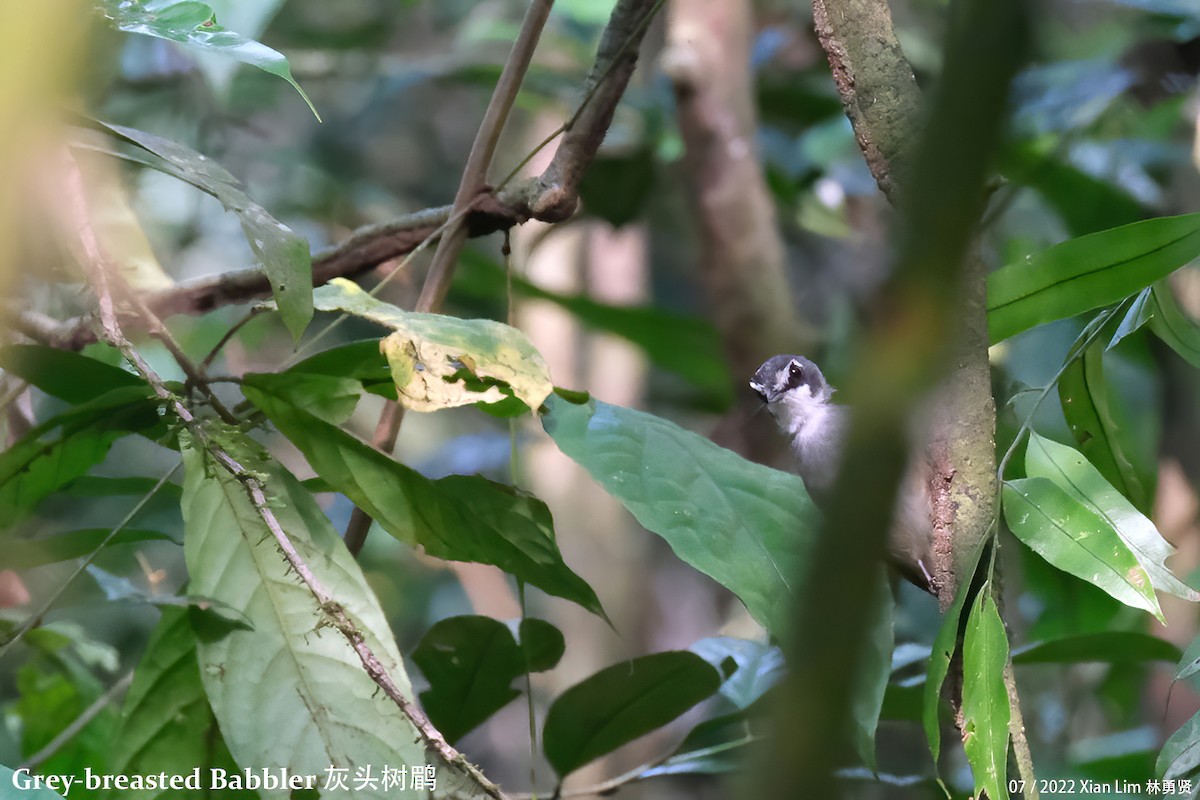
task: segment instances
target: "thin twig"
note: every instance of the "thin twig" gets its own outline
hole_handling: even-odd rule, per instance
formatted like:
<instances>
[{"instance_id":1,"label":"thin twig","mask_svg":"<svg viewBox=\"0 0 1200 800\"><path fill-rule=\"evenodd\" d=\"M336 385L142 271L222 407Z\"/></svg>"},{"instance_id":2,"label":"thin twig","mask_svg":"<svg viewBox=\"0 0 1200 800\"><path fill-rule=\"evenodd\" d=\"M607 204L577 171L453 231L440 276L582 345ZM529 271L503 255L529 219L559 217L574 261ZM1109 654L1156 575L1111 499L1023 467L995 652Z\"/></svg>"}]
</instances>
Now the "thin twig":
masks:
<instances>
[{"instance_id":1,"label":"thin twig","mask_svg":"<svg viewBox=\"0 0 1200 800\"><path fill-rule=\"evenodd\" d=\"M77 564L75 569L65 580L61 582L36 612L32 613L0 646L0 661L11 648L22 639L24 635L37 626L58 599L74 581L93 562L96 557L112 540L116 536L129 525L136 516L154 496L169 480L181 465L177 464L159 478L157 482L109 532L99 544L81 561Z\"/></svg>"},{"instance_id":2,"label":"thin twig","mask_svg":"<svg viewBox=\"0 0 1200 800\"><path fill-rule=\"evenodd\" d=\"M49 742L21 764L18 769L34 770L57 752L74 737L108 706L124 693L132 683L134 672L130 670L92 703L64 729Z\"/></svg>"},{"instance_id":3,"label":"thin twig","mask_svg":"<svg viewBox=\"0 0 1200 800\"><path fill-rule=\"evenodd\" d=\"M553 4L553 0L534 0L527 11L517 38L503 68L470 151L451 211L449 226L440 239L415 308L417 312L427 313L439 310L448 291L458 257L467 236L466 228L456 220L469 211L485 188L487 173L504 126L521 86ZM397 403L387 403L382 411L373 436L374 447L391 454L403 419L403 408ZM357 554L365 542L372 520L365 510L356 505L351 515L344 538L352 553Z\"/></svg>"},{"instance_id":4,"label":"thin twig","mask_svg":"<svg viewBox=\"0 0 1200 800\"><path fill-rule=\"evenodd\" d=\"M563 792L560 784L552 796L558 798L570 798L596 796L606 796L612 794L622 787L645 779L641 776L649 770L656 768L667 762L675 755L676 747L656 758L614 777L598 783ZM743 747L760 741L763 737L747 733L742 738L696 751L692 754L714 755ZM546 794L529 793L509 794L510 800L536 800Z\"/></svg>"},{"instance_id":5,"label":"thin twig","mask_svg":"<svg viewBox=\"0 0 1200 800\"><path fill-rule=\"evenodd\" d=\"M234 323L223 335L199 364L198 368L201 373L206 373L223 349L241 329L266 309L260 306L255 306Z\"/></svg>"}]
</instances>

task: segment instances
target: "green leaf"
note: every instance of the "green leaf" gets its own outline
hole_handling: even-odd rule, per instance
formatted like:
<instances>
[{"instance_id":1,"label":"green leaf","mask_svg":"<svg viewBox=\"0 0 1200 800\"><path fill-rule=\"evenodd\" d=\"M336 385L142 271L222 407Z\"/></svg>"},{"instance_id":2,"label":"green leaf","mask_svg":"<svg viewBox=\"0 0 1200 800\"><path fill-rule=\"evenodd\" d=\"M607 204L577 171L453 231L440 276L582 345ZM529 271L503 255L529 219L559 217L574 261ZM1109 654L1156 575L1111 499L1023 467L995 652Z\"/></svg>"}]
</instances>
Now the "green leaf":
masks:
<instances>
[{"instance_id":1,"label":"green leaf","mask_svg":"<svg viewBox=\"0 0 1200 800\"><path fill-rule=\"evenodd\" d=\"M554 668L559 662L565 651L565 640L561 631L550 623L540 619L529 617L523 617L517 627L517 638L524 660L524 670L530 672L543 672Z\"/></svg>"},{"instance_id":2,"label":"green leaf","mask_svg":"<svg viewBox=\"0 0 1200 800\"><path fill-rule=\"evenodd\" d=\"M526 618L521 624L531 639L538 639L532 646L542 654L532 653L515 640L511 630L502 622L484 616L461 616L438 621L425 635L411 655L430 683L430 689L421 694L421 700L433 724L452 744L519 695L521 691L511 688L512 682L536 665L545 668L553 666L561 655L562 635L551 625L543 621ZM557 636L558 654L552 654L551 630Z\"/></svg>"},{"instance_id":3,"label":"green leaf","mask_svg":"<svg viewBox=\"0 0 1200 800\"><path fill-rule=\"evenodd\" d=\"M311 101L293 77L286 57L269 47L218 25L212 7L196 0L101 0L101 7L105 15L122 31L173 41L199 51L221 55L255 67L285 80L300 94L318 121L321 119Z\"/></svg>"},{"instance_id":4,"label":"green leaf","mask_svg":"<svg viewBox=\"0 0 1200 800\"><path fill-rule=\"evenodd\" d=\"M964 607L981 557L988 543L984 539L968 561L969 568L959 573L960 583L950 606L945 613L931 649L922 707L922 720L933 761L936 767L940 758L941 731L939 716L942 687L958 644L958 635Z\"/></svg>"},{"instance_id":5,"label":"green leaf","mask_svg":"<svg viewBox=\"0 0 1200 800\"><path fill-rule=\"evenodd\" d=\"M597 156L587 170L579 186L579 191L585 212L600 218L617 228L637 219L649 196L654 183L656 166L653 147L647 144L625 154Z\"/></svg>"},{"instance_id":6,"label":"green leaf","mask_svg":"<svg viewBox=\"0 0 1200 800\"><path fill-rule=\"evenodd\" d=\"M1127 420L1119 420L1109 401L1109 384L1105 379L1103 359L1106 349L1103 341L1097 340L1069 364L1059 379L1058 389L1062 410L1069 427L1082 452L1108 481L1138 508L1148 508L1152 500L1135 467L1131 455L1130 427Z\"/></svg>"},{"instance_id":7,"label":"green leaf","mask_svg":"<svg viewBox=\"0 0 1200 800\"><path fill-rule=\"evenodd\" d=\"M1123 603L1152 613L1161 620L1162 614L1149 576L1107 521L1048 479L1037 477L1005 482L1003 489L1003 509L1006 522L1016 537L1055 567L1096 586Z\"/></svg>"},{"instance_id":8,"label":"green leaf","mask_svg":"<svg viewBox=\"0 0 1200 800\"><path fill-rule=\"evenodd\" d=\"M1200 637L1193 639L1179 659L1179 665L1173 681L1185 680L1200 672Z\"/></svg>"},{"instance_id":9,"label":"green leaf","mask_svg":"<svg viewBox=\"0 0 1200 800\"><path fill-rule=\"evenodd\" d=\"M46 393L72 404L81 404L115 389L145 386L145 394L150 395L149 387L138 377L122 369L70 351L41 345L15 344L0 348L0 368L26 381Z\"/></svg>"},{"instance_id":10,"label":"green leaf","mask_svg":"<svg viewBox=\"0 0 1200 800\"><path fill-rule=\"evenodd\" d=\"M1182 655L1178 647L1156 636L1133 631L1107 631L1030 643L1013 651L1014 664L1061 663L1143 663L1155 661L1178 662Z\"/></svg>"},{"instance_id":11,"label":"green leaf","mask_svg":"<svg viewBox=\"0 0 1200 800\"><path fill-rule=\"evenodd\" d=\"M85 556L98 548L111 532L109 527L77 530L31 539L10 539L4 542L4 568L22 570ZM173 541L170 537L157 531L145 530L123 529L112 538L108 546L147 541Z\"/></svg>"},{"instance_id":12,"label":"green leaf","mask_svg":"<svg viewBox=\"0 0 1200 800\"><path fill-rule=\"evenodd\" d=\"M1105 521L1116 533L1128 548L1148 575L1153 588L1191 601L1200 601L1200 594L1172 574L1164 561L1175 553L1175 548L1163 538L1151 520L1142 514L1108 483L1094 466L1077 451L1031 432L1029 444L1026 451L1026 474L1032 478L1047 478L1073 498Z\"/></svg>"},{"instance_id":13,"label":"green leaf","mask_svg":"<svg viewBox=\"0 0 1200 800\"><path fill-rule=\"evenodd\" d=\"M701 318L668 312L654 306L617 306L597 302L582 294L564 294L548 291L515 274L512 278L513 292L519 296L549 301L568 311L591 328L612 333L640 347L655 366L684 378L722 406L732 399L728 366L722 357L719 337L711 324ZM505 296L506 279L503 267L474 250L465 250L461 258L455 288L483 301Z\"/></svg>"},{"instance_id":14,"label":"green leaf","mask_svg":"<svg viewBox=\"0 0 1200 800\"><path fill-rule=\"evenodd\" d=\"M1150 321L1151 327L1155 334L1185 359L1194 366L1200 368L1200 325L1183 310L1176 299L1169 283L1165 279L1155 283L1152 289L1154 312Z\"/></svg>"},{"instance_id":15,"label":"green leaf","mask_svg":"<svg viewBox=\"0 0 1200 800\"><path fill-rule=\"evenodd\" d=\"M988 278L988 317L990 341L994 344L1034 326L1114 303L1145 288L1200 255L1200 213L1146 220L1070 240L993 272Z\"/></svg>"},{"instance_id":16,"label":"green leaf","mask_svg":"<svg viewBox=\"0 0 1200 800\"><path fill-rule=\"evenodd\" d=\"M375 322L394 330L380 345L390 365L400 404L420 412L477 403L498 403L511 394L536 411L553 389L545 361L522 331L491 320L466 320L443 315L408 312L372 297L351 281L337 277L314 292L314 302L318 310L343 312Z\"/></svg>"},{"instance_id":17,"label":"green leaf","mask_svg":"<svg viewBox=\"0 0 1200 800\"><path fill-rule=\"evenodd\" d=\"M979 593L968 618L963 647L963 698L962 703L964 748L974 776L975 791L986 790L989 798L1003 798L1008 796L1005 790L1010 711L1003 674L1008 654L1007 634L988 586Z\"/></svg>"},{"instance_id":18,"label":"green leaf","mask_svg":"<svg viewBox=\"0 0 1200 800\"><path fill-rule=\"evenodd\" d=\"M304 359L288 369L287 373L312 374L349 378L360 382L366 391L395 400L397 396L395 387L387 361L380 348L381 339L369 339L331 348Z\"/></svg>"},{"instance_id":19,"label":"green leaf","mask_svg":"<svg viewBox=\"0 0 1200 800\"><path fill-rule=\"evenodd\" d=\"M1153 286L1145 288L1137 295L1107 345L1106 350L1111 350L1125 338L1140 329L1150 321L1154 314L1154 305L1152 297Z\"/></svg>"},{"instance_id":20,"label":"green leaf","mask_svg":"<svg viewBox=\"0 0 1200 800\"><path fill-rule=\"evenodd\" d=\"M453 476L432 481L343 431L294 406L276 391L277 375L245 375L243 389L247 398L265 413L272 423L302 451L314 470L334 488L370 514L385 530L409 545L421 545L429 555L442 559L492 564L551 594L568 599L603 617L603 610L592 588L566 566L558 549L549 510L541 501L478 476Z\"/></svg>"},{"instance_id":21,"label":"green leaf","mask_svg":"<svg viewBox=\"0 0 1200 800\"><path fill-rule=\"evenodd\" d=\"M675 719L689 709L716 692L721 682L721 675L701 657L687 651L670 651L641 657L606 668L564 691L553 703L547 714L543 731L543 748L547 759L560 777Z\"/></svg>"},{"instance_id":22,"label":"green leaf","mask_svg":"<svg viewBox=\"0 0 1200 800\"><path fill-rule=\"evenodd\" d=\"M1164 742L1155 765L1155 773L1159 778L1176 780L1187 779L1195 781L1200 778L1200 713L1196 713Z\"/></svg>"},{"instance_id":23,"label":"green leaf","mask_svg":"<svg viewBox=\"0 0 1200 800\"><path fill-rule=\"evenodd\" d=\"M160 485L160 479L136 476L128 477L113 477L84 475L72 481L61 489L62 493L75 497L104 497L128 495L145 495L158 487L157 493L178 499L181 489L179 485L169 481Z\"/></svg>"},{"instance_id":24,"label":"green leaf","mask_svg":"<svg viewBox=\"0 0 1200 800\"><path fill-rule=\"evenodd\" d=\"M159 421L149 387L143 384L113 390L69 410L35 427L0 455L0 519L15 521L29 512L46 497L82 475L103 459L114 441L132 432L144 431L157 425Z\"/></svg>"},{"instance_id":25,"label":"green leaf","mask_svg":"<svg viewBox=\"0 0 1200 800\"><path fill-rule=\"evenodd\" d=\"M434 764L438 780L453 784L461 769L426 750L412 721L381 692L344 636L332 628L317 601L281 556L279 545L242 484L185 434L181 436L185 474L183 504L189 591L244 611L254 629L223 631L221 636L201 635L198 648L201 680L235 762L320 776L332 764ZM296 552L353 623L383 669L407 699L413 695L385 615L358 566L316 502L290 473L271 463L246 459L252 447L244 446L242 467L267 476L271 508ZM394 793L365 786L356 796L384 798Z\"/></svg>"},{"instance_id":26,"label":"green leaf","mask_svg":"<svg viewBox=\"0 0 1200 800\"><path fill-rule=\"evenodd\" d=\"M209 158L178 142L143 131L97 120L91 122L114 135L155 155L167 162L178 177L216 197L227 210L237 215L249 245L261 263L271 285L276 306L285 325L297 341L313 317L311 256L308 242L270 214L247 195L236 178Z\"/></svg>"},{"instance_id":27,"label":"green leaf","mask_svg":"<svg viewBox=\"0 0 1200 800\"><path fill-rule=\"evenodd\" d=\"M82 714L100 698L105 688L89 667L115 670L115 655L107 646L74 640L70 649L57 649L53 656L31 659L17 670L15 684L16 699L6 703L6 717L21 721L16 733L23 755L29 756L41 750L58 737L65 728L80 719ZM116 726L117 713L111 706L102 706L99 714L89 720L82 729L66 740L37 769L40 774L72 774L81 765L105 765L104 757ZM83 647L90 646L105 649L103 661L89 664ZM35 644L27 636L25 644ZM17 797L23 799L23 793L17 793Z\"/></svg>"},{"instance_id":28,"label":"green leaf","mask_svg":"<svg viewBox=\"0 0 1200 800\"><path fill-rule=\"evenodd\" d=\"M1072 236L1081 236L1139 220L1147 214L1138 200L1111 182L1097 178L1052 155L1037 152L1033 145L1016 145L1006 158L1003 170L1005 177L1036 190L1062 218Z\"/></svg>"},{"instance_id":29,"label":"green leaf","mask_svg":"<svg viewBox=\"0 0 1200 800\"><path fill-rule=\"evenodd\" d=\"M197 643L185 609L167 608L152 633L135 672L132 684L125 696L118 735L113 738L111 755L113 771L117 774L151 774L186 775L200 765L205 771L213 766L231 772L237 768L229 754L204 691L197 658ZM195 790L162 788L157 790L122 790L109 793L109 800L153 800L169 798L183 800L203 800L211 795L205 787Z\"/></svg>"},{"instance_id":30,"label":"green leaf","mask_svg":"<svg viewBox=\"0 0 1200 800\"><path fill-rule=\"evenodd\" d=\"M361 384L353 379L303 373L295 370L272 374L270 380L272 393L299 410L331 425L339 425L348 420L355 408L361 394Z\"/></svg>"},{"instance_id":31,"label":"green leaf","mask_svg":"<svg viewBox=\"0 0 1200 800\"><path fill-rule=\"evenodd\" d=\"M801 574L815 537L817 515L799 477L750 462L702 437L652 415L591 400L579 406L556 395L548 399L542 425L563 452L584 467L601 486L627 508L646 529L663 537L680 558L735 593L755 618L776 636L786 635L793 603L799 592L793 584Z\"/></svg>"},{"instance_id":32,"label":"green leaf","mask_svg":"<svg viewBox=\"0 0 1200 800\"><path fill-rule=\"evenodd\" d=\"M874 772L876 765L875 737L885 695L892 671L892 658L894 646L894 602L886 573L881 570L878 577L879 584L875 592L877 604L872 612L867 644L851 703L853 724L851 733L856 750L866 766Z\"/></svg>"}]
</instances>

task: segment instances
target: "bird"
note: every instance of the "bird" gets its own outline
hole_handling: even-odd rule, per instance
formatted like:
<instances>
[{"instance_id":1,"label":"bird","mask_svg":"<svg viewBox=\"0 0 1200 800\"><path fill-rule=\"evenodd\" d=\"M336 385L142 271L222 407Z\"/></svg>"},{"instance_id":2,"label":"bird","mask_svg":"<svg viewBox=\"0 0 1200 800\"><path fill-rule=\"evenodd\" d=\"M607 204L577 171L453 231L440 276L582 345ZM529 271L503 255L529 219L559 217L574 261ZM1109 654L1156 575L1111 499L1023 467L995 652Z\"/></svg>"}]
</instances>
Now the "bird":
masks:
<instances>
[{"instance_id":1,"label":"bird","mask_svg":"<svg viewBox=\"0 0 1200 800\"><path fill-rule=\"evenodd\" d=\"M783 434L788 438L796 469L812 499L819 509L827 512L840 464L849 422L850 407L833 403L834 389L814 362L802 356L782 354L769 358L757 370L749 384L765 404ZM922 447L911 460L898 494L887 545L888 559L906 579L930 593L937 593L931 573L933 532L929 486L930 467Z\"/></svg>"}]
</instances>

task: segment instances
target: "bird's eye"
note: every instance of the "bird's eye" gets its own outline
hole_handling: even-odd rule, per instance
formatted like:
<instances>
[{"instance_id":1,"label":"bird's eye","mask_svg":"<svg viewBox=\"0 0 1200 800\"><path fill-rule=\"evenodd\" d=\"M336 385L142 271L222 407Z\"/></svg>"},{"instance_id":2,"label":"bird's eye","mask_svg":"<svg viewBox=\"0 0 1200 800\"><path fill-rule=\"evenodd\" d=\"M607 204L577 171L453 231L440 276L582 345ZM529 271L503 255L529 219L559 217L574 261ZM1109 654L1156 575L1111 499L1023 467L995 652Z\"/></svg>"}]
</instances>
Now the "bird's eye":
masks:
<instances>
[{"instance_id":1,"label":"bird's eye","mask_svg":"<svg viewBox=\"0 0 1200 800\"><path fill-rule=\"evenodd\" d=\"M804 369L802 365L795 361L789 363L788 374L786 383L788 389L795 389L802 385L804 378Z\"/></svg>"}]
</instances>

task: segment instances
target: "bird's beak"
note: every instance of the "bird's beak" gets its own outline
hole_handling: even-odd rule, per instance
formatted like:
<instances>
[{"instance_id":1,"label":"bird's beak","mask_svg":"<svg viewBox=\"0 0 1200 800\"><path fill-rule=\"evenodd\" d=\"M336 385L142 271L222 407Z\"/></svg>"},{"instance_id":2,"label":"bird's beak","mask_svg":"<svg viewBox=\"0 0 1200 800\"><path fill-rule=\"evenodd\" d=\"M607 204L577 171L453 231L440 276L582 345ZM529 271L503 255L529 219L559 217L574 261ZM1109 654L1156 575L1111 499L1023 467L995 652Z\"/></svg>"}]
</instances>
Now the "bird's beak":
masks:
<instances>
[{"instance_id":1,"label":"bird's beak","mask_svg":"<svg viewBox=\"0 0 1200 800\"><path fill-rule=\"evenodd\" d=\"M766 392L762 385L755 381L750 381L749 384L750 388L761 398L763 402L767 402L768 400Z\"/></svg>"}]
</instances>

